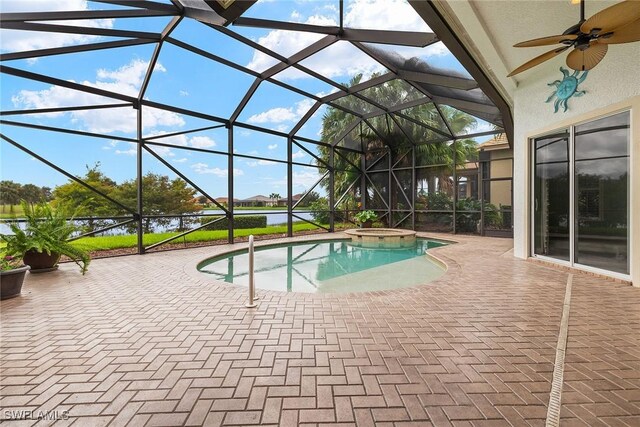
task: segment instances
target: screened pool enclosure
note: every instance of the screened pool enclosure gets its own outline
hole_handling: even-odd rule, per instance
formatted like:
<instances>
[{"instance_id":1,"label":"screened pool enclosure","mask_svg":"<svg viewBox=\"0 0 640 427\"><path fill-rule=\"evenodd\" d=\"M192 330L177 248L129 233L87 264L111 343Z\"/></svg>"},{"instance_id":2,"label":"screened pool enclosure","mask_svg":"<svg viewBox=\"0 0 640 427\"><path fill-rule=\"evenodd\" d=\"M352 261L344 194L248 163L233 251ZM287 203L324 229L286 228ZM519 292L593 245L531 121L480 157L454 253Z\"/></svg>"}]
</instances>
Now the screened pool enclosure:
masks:
<instances>
[{"instance_id":1,"label":"screened pool enclosure","mask_svg":"<svg viewBox=\"0 0 640 427\"><path fill-rule=\"evenodd\" d=\"M52 2L56 10L29 9L49 3L7 2L2 9L2 179L52 188L52 201L78 208L76 220L86 225L84 236L135 235L137 254L180 242L194 232L215 229L225 234L218 240L231 243L250 222L242 217L267 216L267 225L282 224L280 229L266 235L331 231L353 226L353 216L364 208L376 211L381 225L429 231L511 235L511 156L512 118L507 104L430 2L368 2L364 1L272 2L201 0L141 1L106 0L102 1ZM496 135L508 145L502 156L477 148ZM161 200L168 194L177 194L172 201ZM78 10L65 10L66 4L75 4Z\"/></svg>"}]
</instances>

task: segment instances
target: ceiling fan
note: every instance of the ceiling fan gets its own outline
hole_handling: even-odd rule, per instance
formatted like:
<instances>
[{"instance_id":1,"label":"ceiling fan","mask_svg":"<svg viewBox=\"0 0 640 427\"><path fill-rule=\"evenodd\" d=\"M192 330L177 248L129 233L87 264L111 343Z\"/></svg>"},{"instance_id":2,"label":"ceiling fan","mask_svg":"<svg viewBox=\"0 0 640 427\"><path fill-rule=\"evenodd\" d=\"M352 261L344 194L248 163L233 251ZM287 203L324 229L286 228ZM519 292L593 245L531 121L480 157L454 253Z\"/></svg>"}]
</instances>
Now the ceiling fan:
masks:
<instances>
[{"instance_id":1,"label":"ceiling fan","mask_svg":"<svg viewBox=\"0 0 640 427\"><path fill-rule=\"evenodd\" d=\"M609 44L614 44L640 41L640 0L626 0L605 9L585 20L584 15L584 0L580 0L580 22L570 27L560 35L538 38L518 43L513 47L531 47L558 44L564 45L534 58L512 71L507 77L513 76L542 63L573 47L566 60L567 65L574 70L583 71L592 69L603 59L607 52Z\"/></svg>"}]
</instances>

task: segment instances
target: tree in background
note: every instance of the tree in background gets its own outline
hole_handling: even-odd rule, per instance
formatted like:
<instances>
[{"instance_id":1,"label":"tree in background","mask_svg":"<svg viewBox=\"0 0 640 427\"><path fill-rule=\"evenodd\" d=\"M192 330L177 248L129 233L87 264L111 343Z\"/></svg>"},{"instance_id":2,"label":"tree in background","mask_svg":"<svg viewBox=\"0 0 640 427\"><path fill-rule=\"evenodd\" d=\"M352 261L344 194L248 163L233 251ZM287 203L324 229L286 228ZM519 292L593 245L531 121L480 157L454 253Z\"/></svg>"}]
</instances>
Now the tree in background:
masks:
<instances>
[{"instance_id":1,"label":"tree in background","mask_svg":"<svg viewBox=\"0 0 640 427\"><path fill-rule=\"evenodd\" d=\"M52 200L51 188L45 186L41 187L29 183L23 185L9 180L5 180L0 182L0 204L2 204L2 213L5 213L6 205L9 205L11 214L14 212L14 206L19 204L22 199L29 203L32 207L37 203L44 201L47 202Z\"/></svg>"},{"instance_id":2,"label":"tree in background","mask_svg":"<svg viewBox=\"0 0 640 427\"><path fill-rule=\"evenodd\" d=\"M8 205L10 206L10 212L13 213L14 211L13 207L19 203L21 198L20 192L21 188L21 184L8 180L0 181L0 200L2 204L2 212L5 213L5 206Z\"/></svg>"},{"instance_id":3,"label":"tree in background","mask_svg":"<svg viewBox=\"0 0 640 427\"><path fill-rule=\"evenodd\" d=\"M184 180L177 178L170 180L168 176L149 172L142 177L143 200L143 214L148 215L163 215L167 214L174 215L180 219L179 229L184 228L185 223L190 221L183 221L182 215L201 211L201 207L195 198L196 190L188 185ZM137 181L133 179L123 182L114 189L112 196L127 206L137 203ZM167 226L172 222L172 218L163 218L145 218L143 226L145 233L151 232L153 223L162 226Z\"/></svg>"},{"instance_id":4,"label":"tree in background","mask_svg":"<svg viewBox=\"0 0 640 427\"><path fill-rule=\"evenodd\" d=\"M74 180L69 180L68 183L55 187L53 191L53 204L70 212L76 212L76 217L89 217L84 223L87 232L106 226L109 221L96 219L95 217L106 217L115 216L121 214L119 207L107 199ZM111 197L117 186L116 182L105 175L100 169L100 163L97 163L91 167L86 166L86 173L80 179L97 190ZM129 207L135 209L135 203Z\"/></svg>"},{"instance_id":5,"label":"tree in background","mask_svg":"<svg viewBox=\"0 0 640 427\"><path fill-rule=\"evenodd\" d=\"M280 194L276 193L271 193L269 196L269 197L272 201L272 205L275 206L276 206L278 201L280 198Z\"/></svg>"},{"instance_id":6,"label":"tree in background","mask_svg":"<svg viewBox=\"0 0 640 427\"><path fill-rule=\"evenodd\" d=\"M319 193L315 191L311 191L307 193L303 193L300 204L299 206L304 207L308 206L317 201L320 197Z\"/></svg>"},{"instance_id":7,"label":"tree in background","mask_svg":"<svg viewBox=\"0 0 640 427\"><path fill-rule=\"evenodd\" d=\"M43 201L43 196L42 188L37 186L33 184L26 184L22 186L20 193L22 201L24 200L33 208L35 204Z\"/></svg>"},{"instance_id":8,"label":"tree in background","mask_svg":"<svg viewBox=\"0 0 640 427\"><path fill-rule=\"evenodd\" d=\"M455 145L430 129L395 115L394 120L386 115L380 115L369 120L373 128L363 124L356 127L338 147L339 155L334 156L334 166L336 171L334 176L336 197L340 197L359 174L358 169L351 164L360 165L360 154L339 150L341 144L345 147L363 150L367 162L375 161L376 157L388 152L393 164L416 143L416 165L440 165L434 170L439 186L429 185L429 192L450 191L454 184L450 178L455 168L461 167L477 153L476 143L470 139L458 140ZM386 106L399 105L416 99L416 92L400 80L395 80L367 89L366 96ZM321 140L332 145L357 118L341 109L329 107L323 117ZM403 114L436 129L447 130L434 103L425 103L402 111ZM476 118L446 105L439 107L453 133L457 135L467 132L476 126ZM372 107L356 97L346 97L341 105L355 111L364 111ZM330 148L320 146L319 150L321 159L328 163ZM411 195L416 184L409 181L401 183L406 193ZM389 190L393 208L398 204L395 186ZM360 83L363 75L357 75L345 86L352 86ZM368 206L374 197L374 193L366 194Z\"/></svg>"},{"instance_id":9,"label":"tree in background","mask_svg":"<svg viewBox=\"0 0 640 427\"><path fill-rule=\"evenodd\" d=\"M190 221L183 221L182 215L201 211L201 207L196 198L196 191L180 178L171 179L167 176L152 173L148 173L142 178L143 196L143 214L148 215L161 215L170 214L180 218L179 230L184 228L185 223ZM88 218L84 222L86 231L93 231L113 223L112 220L98 218L103 217L128 216L132 213L126 210L74 180L53 189L54 205L63 207L70 211L76 211L76 216ZM135 178L119 184L104 174L100 169L100 162L91 167L87 166L87 171L80 179L92 187L120 203L135 212L137 205L137 182ZM152 232L156 225L167 227L172 223L172 218L146 218L143 227L146 232ZM128 226L130 232L134 226Z\"/></svg>"}]
</instances>

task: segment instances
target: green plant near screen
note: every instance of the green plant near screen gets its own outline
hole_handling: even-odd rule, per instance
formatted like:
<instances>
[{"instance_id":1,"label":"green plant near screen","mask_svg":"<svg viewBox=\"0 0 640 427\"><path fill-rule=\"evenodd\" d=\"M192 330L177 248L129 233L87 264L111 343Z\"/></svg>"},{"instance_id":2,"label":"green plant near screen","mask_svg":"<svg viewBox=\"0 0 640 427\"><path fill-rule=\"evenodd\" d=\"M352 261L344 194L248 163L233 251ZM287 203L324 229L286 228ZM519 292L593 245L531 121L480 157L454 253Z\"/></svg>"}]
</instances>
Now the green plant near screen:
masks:
<instances>
[{"instance_id":1,"label":"green plant near screen","mask_svg":"<svg viewBox=\"0 0 640 427\"><path fill-rule=\"evenodd\" d=\"M370 210L366 210L360 212L354 216L354 220L358 223L363 224L369 221L373 222L374 221L378 219L377 215L374 211Z\"/></svg>"},{"instance_id":2,"label":"green plant near screen","mask_svg":"<svg viewBox=\"0 0 640 427\"><path fill-rule=\"evenodd\" d=\"M90 258L88 252L74 246L67 241L80 228L71 221L67 219L67 215L64 209L55 209L45 202L41 202L32 206L23 200L21 204L23 211L23 216L26 222L23 230L17 221L10 221L8 225L12 233L11 235L0 235L0 239L6 243L5 251L7 255L22 258L28 252L33 252L65 255L80 267L82 274L86 273Z\"/></svg>"}]
</instances>

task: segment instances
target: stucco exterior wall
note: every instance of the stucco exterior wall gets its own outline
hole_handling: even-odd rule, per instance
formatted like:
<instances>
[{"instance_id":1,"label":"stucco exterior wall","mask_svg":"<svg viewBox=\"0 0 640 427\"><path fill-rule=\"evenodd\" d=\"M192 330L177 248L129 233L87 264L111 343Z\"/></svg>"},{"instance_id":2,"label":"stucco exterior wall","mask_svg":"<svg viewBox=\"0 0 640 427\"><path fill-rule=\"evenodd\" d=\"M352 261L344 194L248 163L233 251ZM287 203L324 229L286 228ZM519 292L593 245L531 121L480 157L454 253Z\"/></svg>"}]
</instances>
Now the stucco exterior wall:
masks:
<instances>
[{"instance_id":1,"label":"stucco exterior wall","mask_svg":"<svg viewBox=\"0 0 640 427\"><path fill-rule=\"evenodd\" d=\"M506 77L509 71L535 56L548 51L548 47L514 49L512 44L538 36L556 34L559 30L574 24L577 13L568 2L525 2L433 0L454 31L511 105L514 119L514 173L513 178L514 208L514 255L523 259L530 255L529 211L530 189L530 166L529 137L626 109L631 110L630 180L631 184L630 221L631 280L635 286L640 286L640 42L611 45L604 59L589 75L579 88L588 92L583 97L570 99L568 111L553 112L553 103L544 102L554 90L547 84L561 78L560 66L565 67L566 52L511 79ZM614 4L616 0L589 3L587 12L588 16Z\"/></svg>"},{"instance_id":2,"label":"stucco exterior wall","mask_svg":"<svg viewBox=\"0 0 640 427\"><path fill-rule=\"evenodd\" d=\"M559 67L564 65L563 58L557 58L547 64L529 72L513 92L514 132L514 256L522 258L529 256L530 238L529 226L530 198L530 163L529 138L552 130L562 128L583 121L592 119L618 110L631 109L631 205L631 252L632 280L636 285L640 285L640 68L640 43L612 46L604 60L594 70L590 71L586 80L580 85L580 89L588 91L583 97L570 99L568 111L553 112L553 103L544 103L553 90L546 84L562 77Z\"/></svg>"}]
</instances>

